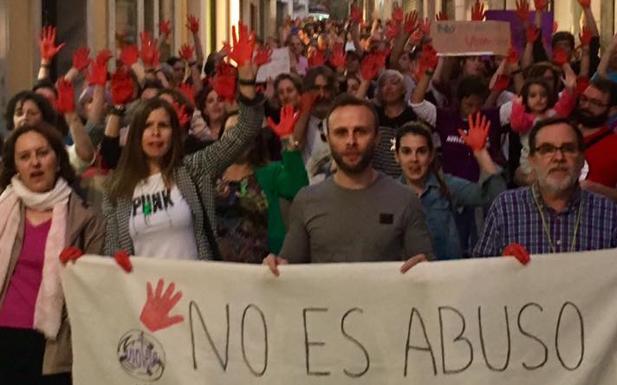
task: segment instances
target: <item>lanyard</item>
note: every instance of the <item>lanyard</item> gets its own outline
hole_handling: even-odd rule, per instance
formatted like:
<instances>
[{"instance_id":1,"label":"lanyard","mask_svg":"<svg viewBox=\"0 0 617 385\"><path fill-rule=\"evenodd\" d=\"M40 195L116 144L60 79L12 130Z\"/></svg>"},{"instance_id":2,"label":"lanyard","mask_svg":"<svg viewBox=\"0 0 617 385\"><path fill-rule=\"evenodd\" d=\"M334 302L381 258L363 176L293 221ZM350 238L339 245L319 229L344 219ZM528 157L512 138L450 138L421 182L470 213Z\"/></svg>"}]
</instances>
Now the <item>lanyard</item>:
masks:
<instances>
[{"instance_id":1,"label":"lanyard","mask_svg":"<svg viewBox=\"0 0 617 385\"><path fill-rule=\"evenodd\" d=\"M532 194L534 201L542 222L544 232L547 239L550 247L553 253L556 253L556 249L551 236L549 227L545 218L543 210L535 194L532 191ZM582 215L583 201L581 196L579 204L575 226L571 242L570 243L570 248L569 252L573 252L575 251L577 236L580 225Z\"/></svg>"}]
</instances>

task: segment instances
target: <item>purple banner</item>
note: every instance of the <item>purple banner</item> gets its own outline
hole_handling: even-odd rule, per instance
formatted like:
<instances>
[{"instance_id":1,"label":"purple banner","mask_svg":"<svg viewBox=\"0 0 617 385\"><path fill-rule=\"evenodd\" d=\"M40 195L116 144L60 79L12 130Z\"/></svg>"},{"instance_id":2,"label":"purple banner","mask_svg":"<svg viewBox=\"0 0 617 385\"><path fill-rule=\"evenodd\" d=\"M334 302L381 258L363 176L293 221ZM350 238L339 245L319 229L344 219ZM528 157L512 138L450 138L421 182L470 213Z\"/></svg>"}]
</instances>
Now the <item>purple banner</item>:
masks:
<instances>
[{"instance_id":1,"label":"purple banner","mask_svg":"<svg viewBox=\"0 0 617 385\"><path fill-rule=\"evenodd\" d=\"M526 41L526 32L523 28L523 26L514 10L490 10L486 12L486 20L506 21L510 23L512 44L522 56L522 54ZM551 55L551 39L553 31L553 26L554 16L552 12L543 12L542 17L542 37L546 51L549 56ZM530 25L535 24L535 11L530 12L529 21Z\"/></svg>"}]
</instances>

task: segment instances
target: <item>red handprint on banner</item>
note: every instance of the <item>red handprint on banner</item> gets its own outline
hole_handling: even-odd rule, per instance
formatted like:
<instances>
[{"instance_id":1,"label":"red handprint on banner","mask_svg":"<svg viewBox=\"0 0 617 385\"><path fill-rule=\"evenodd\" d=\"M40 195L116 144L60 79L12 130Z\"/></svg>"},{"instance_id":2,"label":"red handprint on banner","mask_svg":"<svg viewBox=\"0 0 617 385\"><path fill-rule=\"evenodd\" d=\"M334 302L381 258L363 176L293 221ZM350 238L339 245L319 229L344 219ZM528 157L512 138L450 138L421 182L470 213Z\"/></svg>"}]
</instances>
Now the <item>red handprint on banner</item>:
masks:
<instances>
[{"instance_id":1,"label":"red handprint on banner","mask_svg":"<svg viewBox=\"0 0 617 385\"><path fill-rule=\"evenodd\" d=\"M178 315L170 316L170 312L183 296L181 290L174 294L175 286L173 282L168 285L167 289L163 293L164 283L163 279L160 278L154 291L150 282L147 282L147 299L141 313L140 320L146 328L152 332L167 328L176 324L183 322L184 318L182 315Z\"/></svg>"}]
</instances>

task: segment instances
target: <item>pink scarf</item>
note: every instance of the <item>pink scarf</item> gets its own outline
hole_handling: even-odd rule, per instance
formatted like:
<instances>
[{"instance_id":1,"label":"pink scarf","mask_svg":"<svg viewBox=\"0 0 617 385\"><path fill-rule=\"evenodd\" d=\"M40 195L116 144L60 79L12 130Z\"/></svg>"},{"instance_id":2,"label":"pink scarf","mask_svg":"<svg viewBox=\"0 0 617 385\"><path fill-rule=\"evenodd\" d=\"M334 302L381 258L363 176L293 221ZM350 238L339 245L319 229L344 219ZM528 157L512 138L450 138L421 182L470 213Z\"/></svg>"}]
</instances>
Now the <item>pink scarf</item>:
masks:
<instances>
[{"instance_id":1,"label":"pink scarf","mask_svg":"<svg viewBox=\"0 0 617 385\"><path fill-rule=\"evenodd\" d=\"M52 210L52 223L46 240L42 279L36 300L33 327L44 334L46 338L55 340L61 325L64 299L60 281L60 266L59 255L66 243L66 225L68 202L71 189L63 178L58 178L53 189L44 193L34 193L26 188L16 174L10 184L0 196L0 223L0 287L3 287L8 273L8 269L16 236L21 226L23 226L20 210L22 203L25 207L37 210Z\"/></svg>"}]
</instances>

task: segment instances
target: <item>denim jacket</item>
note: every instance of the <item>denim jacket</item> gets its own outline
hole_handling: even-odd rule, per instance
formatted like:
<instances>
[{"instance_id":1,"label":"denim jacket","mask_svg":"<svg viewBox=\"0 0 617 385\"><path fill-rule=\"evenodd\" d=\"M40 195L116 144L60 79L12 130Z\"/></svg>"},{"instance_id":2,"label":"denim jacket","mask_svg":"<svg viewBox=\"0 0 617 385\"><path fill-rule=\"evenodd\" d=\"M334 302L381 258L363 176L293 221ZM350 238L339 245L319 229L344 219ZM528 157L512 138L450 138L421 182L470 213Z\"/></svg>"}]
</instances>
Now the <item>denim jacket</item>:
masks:
<instances>
[{"instance_id":1,"label":"denim jacket","mask_svg":"<svg viewBox=\"0 0 617 385\"><path fill-rule=\"evenodd\" d=\"M431 235L434 253L437 260L445 260L462 258L462 248L454 216L454 211L465 206L477 207L487 205L500 193L506 190L506 182L500 173L488 176L482 176L478 184L444 173L444 180L447 186L450 196L449 198L440 192L440 185L435 174L431 172L425 183L425 189L420 196L421 203L426 215L427 225ZM406 184L403 176L401 181Z\"/></svg>"}]
</instances>

